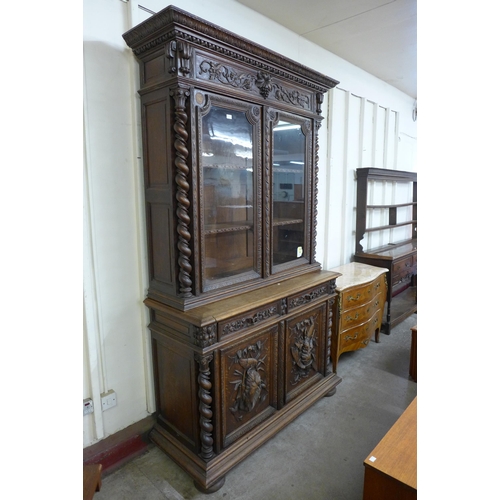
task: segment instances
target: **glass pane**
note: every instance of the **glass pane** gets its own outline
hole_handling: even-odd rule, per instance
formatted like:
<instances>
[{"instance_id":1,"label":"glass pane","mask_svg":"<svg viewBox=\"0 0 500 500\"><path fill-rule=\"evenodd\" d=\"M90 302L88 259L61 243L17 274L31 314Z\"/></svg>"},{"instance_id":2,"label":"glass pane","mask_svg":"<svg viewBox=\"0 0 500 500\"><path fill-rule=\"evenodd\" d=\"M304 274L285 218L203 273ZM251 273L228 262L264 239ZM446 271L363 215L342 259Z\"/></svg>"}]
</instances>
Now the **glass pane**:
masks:
<instances>
[{"instance_id":1,"label":"glass pane","mask_svg":"<svg viewBox=\"0 0 500 500\"><path fill-rule=\"evenodd\" d=\"M204 257L203 288L207 289L218 280L231 278L254 269L254 218L253 195L254 187L252 127L243 112L213 106L207 115L202 118L202 137L201 160L202 164Z\"/></svg>"},{"instance_id":2,"label":"glass pane","mask_svg":"<svg viewBox=\"0 0 500 500\"><path fill-rule=\"evenodd\" d=\"M293 261L303 256L305 243L304 236L305 202L304 183L305 153L306 139L300 125L280 120L273 132L273 266Z\"/></svg>"}]
</instances>

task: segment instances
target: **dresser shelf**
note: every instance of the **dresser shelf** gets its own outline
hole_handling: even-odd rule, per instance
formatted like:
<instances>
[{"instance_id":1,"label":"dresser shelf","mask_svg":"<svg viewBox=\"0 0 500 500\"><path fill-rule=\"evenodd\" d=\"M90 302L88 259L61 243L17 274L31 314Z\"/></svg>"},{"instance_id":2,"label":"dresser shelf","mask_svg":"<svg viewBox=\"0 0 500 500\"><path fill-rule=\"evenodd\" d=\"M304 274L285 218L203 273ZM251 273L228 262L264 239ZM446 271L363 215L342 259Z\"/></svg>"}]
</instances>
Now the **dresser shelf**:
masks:
<instances>
[{"instance_id":1,"label":"dresser shelf","mask_svg":"<svg viewBox=\"0 0 500 500\"><path fill-rule=\"evenodd\" d=\"M413 172L376 168L358 168L356 172L357 180L356 225L356 248L353 261L388 269L387 278L388 285L387 302L385 309L385 319L382 329L384 333L389 334L392 328L417 311L417 174ZM379 182L412 183L412 199L405 203L391 204L384 203L378 204L368 204L368 181ZM361 243L366 234L389 230L412 225L411 239L393 243L365 250ZM367 223L369 210L384 209L389 211L389 223L383 226L369 227ZM397 208L412 207L412 216L410 220L398 221Z\"/></svg>"}]
</instances>

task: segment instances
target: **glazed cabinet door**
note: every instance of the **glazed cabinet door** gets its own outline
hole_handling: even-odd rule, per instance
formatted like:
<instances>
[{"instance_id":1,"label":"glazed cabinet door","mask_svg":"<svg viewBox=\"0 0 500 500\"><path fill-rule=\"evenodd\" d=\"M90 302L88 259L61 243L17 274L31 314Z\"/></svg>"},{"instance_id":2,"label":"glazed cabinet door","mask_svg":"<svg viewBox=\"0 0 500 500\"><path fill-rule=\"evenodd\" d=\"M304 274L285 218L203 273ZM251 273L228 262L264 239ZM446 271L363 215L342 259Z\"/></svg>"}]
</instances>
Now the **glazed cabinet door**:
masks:
<instances>
[{"instance_id":1,"label":"glazed cabinet door","mask_svg":"<svg viewBox=\"0 0 500 500\"><path fill-rule=\"evenodd\" d=\"M221 409L221 430L222 442L218 445L225 448L277 411L278 345L278 325L275 324L251 334L225 348L220 350L221 394L222 402Z\"/></svg>"},{"instance_id":2,"label":"glazed cabinet door","mask_svg":"<svg viewBox=\"0 0 500 500\"><path fill-rule=\"evenodd\" d=\"M312 136L313 124L312 120L287 113L269 110L271 121L271 238L271 275L302 265L310 263L311 257L310 239L311 219L311 187L312 183L311 170Z\"/></svg>"},{"instance_id":3,"label":"glazed cabinet door","mask_svg":"<svg viewBox=\"0 0 500 500\"><path fill-rule=\"evenodd\" d=\"M261 161L259 152L261 132L261 107L196 90L194 99L197 127L196 159L199 195L197 220L199 225L200 277L198 284L199 292L205 292L262 277L261 238L261 186L260 177Z\"/></svg>"},{"instance_id":4,"label":"glazed cabinet door","mask_svg":"<svg viewBox=\"0 0 500 500\"><path fill-rule=\"evenodd\" d=\"M327 303L323 302L292 317L285 322L285 374L284 378L285 394L285 403L289 402L322 378L325 374L327 361L326 356Z\"/></svg>"}]
</instances>

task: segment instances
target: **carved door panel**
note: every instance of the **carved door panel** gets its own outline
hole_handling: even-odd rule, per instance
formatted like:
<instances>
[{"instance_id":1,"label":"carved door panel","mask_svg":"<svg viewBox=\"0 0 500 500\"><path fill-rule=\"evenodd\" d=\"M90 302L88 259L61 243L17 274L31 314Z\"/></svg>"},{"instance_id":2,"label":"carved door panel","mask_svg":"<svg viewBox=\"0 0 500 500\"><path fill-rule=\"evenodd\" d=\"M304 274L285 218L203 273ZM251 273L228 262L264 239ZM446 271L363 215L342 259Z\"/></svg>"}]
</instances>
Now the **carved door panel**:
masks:
<instances>
[{"instance_id":1,"label":"carved door panel","mask_svg":"<svg viewBox=\"0 0 500 500\"><path fill-rule=\"evenodd\" d=\"M285 326L285 404L292 400L320 379L325 372L325 345L326 323L326 303L309 309L287 320Z\"/></svg>"},{"instance_id":2,"label":"carved door panel","mask_svg":"<svg viewBox=\"0 0 500 500\"><path fill-rule=\"evenodd\" d=\"M274 325L244 338L239 342L221 350L220 354L222 413L221 417L222 429L222 447L226 447L274 413L277 408L278 325Z\"/></svg>"}]
</instances>

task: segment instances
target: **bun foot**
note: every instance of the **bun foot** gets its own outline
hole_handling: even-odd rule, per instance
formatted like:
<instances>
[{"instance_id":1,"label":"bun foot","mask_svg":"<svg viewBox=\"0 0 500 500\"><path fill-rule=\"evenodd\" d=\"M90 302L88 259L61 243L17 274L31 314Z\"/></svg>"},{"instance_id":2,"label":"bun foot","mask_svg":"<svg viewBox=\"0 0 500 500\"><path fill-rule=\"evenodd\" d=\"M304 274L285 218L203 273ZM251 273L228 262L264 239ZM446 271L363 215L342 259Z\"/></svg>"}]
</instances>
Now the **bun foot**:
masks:
<instances>
[{"instance_id":1,"label":"bun foot","mask_svg":"<svg viewBox=\"0 0 500 500\"><path fill-rule=\"evenodd\" d=\"M205 494L208 494L213 493L217 491L224 485L225 481L225 476L223 476L217 481L209 487L207 489L196 481L194 481L194 486L201 492Z\"/></svg>"}]
</instances>

